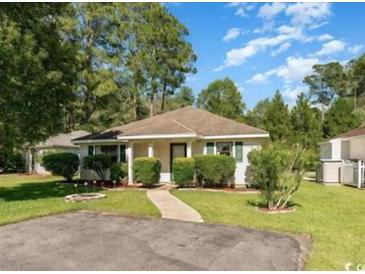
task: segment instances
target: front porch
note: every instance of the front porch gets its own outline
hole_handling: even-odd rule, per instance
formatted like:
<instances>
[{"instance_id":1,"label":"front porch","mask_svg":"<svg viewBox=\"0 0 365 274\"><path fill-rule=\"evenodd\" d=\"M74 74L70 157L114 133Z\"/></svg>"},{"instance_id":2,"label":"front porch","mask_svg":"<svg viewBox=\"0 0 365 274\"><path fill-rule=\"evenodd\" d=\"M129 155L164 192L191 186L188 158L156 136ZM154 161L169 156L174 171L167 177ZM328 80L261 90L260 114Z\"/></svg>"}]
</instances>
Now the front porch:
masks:
<instances>
[{"instance_id":1,"label":"front porch","mask_svg":"<svg viewBox=\"0 0 365 274\"><path fill-rule=\"evenodd\" d=\"M168 138L164 139L136 140L117 140L113 142L105 143L81 144L81 161L86 155L105 154L110 156L113 163L124 162L128 164L128 184L134 184L133 167L133 163L136 158L141 157L155 157L159 159L161 163L160 183L169 183L173 181L172 174L172 163L174 158L185 157L191 157L198 154L225 154L231 156L236 159L236 166L235 183L242 186L246 180L247 154L253 149L259 146L256 139L246 139L245 143L241 140L224 139L222 140L207 140L188 138ZM81 179L93 180L98 179L96 174L90 170L86 170L81 168ZM107 173L107 178L110 176Z\"/></svg>"}]
</instances>

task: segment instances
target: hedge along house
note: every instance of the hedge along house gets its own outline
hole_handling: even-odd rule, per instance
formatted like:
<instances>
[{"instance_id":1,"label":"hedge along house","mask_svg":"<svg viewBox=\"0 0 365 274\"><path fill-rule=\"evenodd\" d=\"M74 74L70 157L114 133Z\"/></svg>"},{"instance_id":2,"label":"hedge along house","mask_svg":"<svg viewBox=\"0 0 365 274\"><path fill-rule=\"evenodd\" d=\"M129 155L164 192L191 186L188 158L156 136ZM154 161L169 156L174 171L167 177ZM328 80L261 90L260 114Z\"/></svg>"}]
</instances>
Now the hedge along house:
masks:
<instances>
[{"instance_id":1,"label":"hedge along house","mask_svg":"<svg viewBox=\"0 0 365 274\"><path fill-rule=\"evenodd\" d=\"M41 142L34 146L29 147L25 153L27 172L30 173L45 175L50 174L50 172L46 171L42 164L41 157L47 154L62 152L69 152L77 154L80 156L80 147L72 143L72 139L88 135L90 134L90 132L79 130L68 133L63 133L50 137L43 142Z\"/></svg>"},{"instance_id":2,"label":"hedge along house","mask_svg":"<svg viewBox=\"0 0 365 274\"><path fill-rule=\"evenodd\" d=\"M171 174L173 159L179 157L191 157L197 154L225 154L234 157L236 161L235 183L240 186L247 182L249 166L247 155L252 149L261 147L261 143L269 137L268 133L260 129L243 124L194 107L185 107L148 118L106 130L102 132L74 139L73 143L81 146L81 156L103 153L111 156L113 162L128 162L128 177L129 183L133 183L133 159L140 157L157 157L161 162L161 182L169 182L173 181ZM81 169L81 178L90 180L97 179L96 175L90 170Z\"/></svg>"}]
</instances>

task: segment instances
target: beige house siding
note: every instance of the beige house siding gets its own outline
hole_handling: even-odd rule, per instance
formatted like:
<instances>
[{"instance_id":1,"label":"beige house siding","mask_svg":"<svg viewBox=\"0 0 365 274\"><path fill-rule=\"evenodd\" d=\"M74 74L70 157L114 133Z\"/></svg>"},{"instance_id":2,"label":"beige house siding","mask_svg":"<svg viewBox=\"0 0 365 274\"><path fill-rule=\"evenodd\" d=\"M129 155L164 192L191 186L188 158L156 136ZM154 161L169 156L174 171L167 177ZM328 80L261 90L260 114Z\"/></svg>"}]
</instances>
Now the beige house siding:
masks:
<instances>
[{"instance_id":1,"label":"beige house siding","mask_svg":"<svg viewBox=\"0 0 365 274\"><path fill-rule=\"evenodd\" d=\"M235 181L237 185L242 185L248 182L250 166L247 156L252 149L259 149L261 146L262 139L258 138L253 138L247 139L241 138L243 139L230 139L208 140L200 140L192 141L192 155L203 154L206 143L211 142L215 143L220 142L243 142L243 161L236 164ZM170 182L171 178L170 161L170 145L173 143L186 143L189 141L183 140L159 140L157 141L152 141L153 145L154 157L158 157L161 162L161 182ZM151 142L144 142L141 141L133 143L133 158L142 157L148 157L148 147ZM92 171L81 168L81 178L89 180L98 179L96 174ZM88 153L88 145L82 145L80 149L81 157L84 158ZM96 145L95 153L100 153L100 149L99 145Z\"/></svg>"}]
</instances>

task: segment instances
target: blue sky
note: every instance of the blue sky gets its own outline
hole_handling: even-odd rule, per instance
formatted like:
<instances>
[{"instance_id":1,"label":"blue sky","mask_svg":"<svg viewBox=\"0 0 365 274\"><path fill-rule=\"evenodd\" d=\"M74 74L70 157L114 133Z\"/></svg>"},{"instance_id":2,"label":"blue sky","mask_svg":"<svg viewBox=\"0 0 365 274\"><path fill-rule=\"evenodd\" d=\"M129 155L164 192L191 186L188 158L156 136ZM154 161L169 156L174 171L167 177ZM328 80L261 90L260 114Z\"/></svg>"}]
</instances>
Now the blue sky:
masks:
<instances>
[{"instance_id":1,"label":"blue sky","mask_svg":"<svg viewBox=\"0 0 365 274\"><path fill-rule=\"evenodd\" d=\"M365 3L212 3L166 3L167 8L191 31L188 38L198 56L197 66L198 73L188 77L186 84L193 88L195 95L213 80L228 77L234 80L240 90L248 108L252 108L258 101L272 96L276 89L280 89L287 103L293 104L298 93L308 90L302 83L303 77L311 72L312 64L334 61L345 62L365 52L365 37L364 33L365 19Z\"/></svg>"}]
</instances>

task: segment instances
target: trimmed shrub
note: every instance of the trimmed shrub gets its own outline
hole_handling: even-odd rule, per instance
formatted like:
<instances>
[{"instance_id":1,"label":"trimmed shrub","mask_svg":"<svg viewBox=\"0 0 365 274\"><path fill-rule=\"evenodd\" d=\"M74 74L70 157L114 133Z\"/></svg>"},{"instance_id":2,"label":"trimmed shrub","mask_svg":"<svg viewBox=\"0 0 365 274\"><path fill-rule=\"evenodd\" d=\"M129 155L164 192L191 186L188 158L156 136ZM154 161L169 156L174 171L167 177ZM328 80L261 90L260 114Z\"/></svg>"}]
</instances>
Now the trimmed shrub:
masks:
<instances>
[{"instance_id":1,"label":"trimmed shrub","mask_svg":"<svg viewBox=\"0 0 365 274\"><path fill-rule=\"evenodd\" d=\"M79 169L80 160L77 154L67 152L63 152L61 153L56 153L45 155L42 159L42 163L44 167L54 175L64 176L63 177L69 182L73 180L71 179L75 176Z\"/></svg>"},{"instance_id":2,"label":"trimmed shrub","mask_svg":"<svg viewBox=\"0 0 365 274\"><path fill-rule=\"evenodd\" d=\"M217 186L222 187L227 185L231 182L234 177L235 170L236 166L236 162L232 157L225 155L194 155L195 162L195 166L196 176L198 181L200 185L208 187L213 186Z\"/></svg>"},{"instance_id":3,"label":"trimmed shrub","mask_svg":"<svg viewBox=\"0 0 365 274\"><path fill-rule=\"evenodd\" d=\"M134 178L136 182L141 183L146 187L149 187L155 184L159 183L160 178L161 164L161 163L158 158L152 157L140 157L135 159L134 158L133 170Z\"/></svg>"},{"instance_id":4,"label":"trimmed shrub","mask_svg":"<svg viewBox=\"0 0 365 274\"><path fill-rule=\"evenodd\" d=\"M125 163L116 163L112 165L110 169L110 180L118 182L120 182L125 178L128 176L128 165Z\"/></svg>"},{"instance_id":5,"label":"trimmed shrub","mask_svg":"<svg viewBox=\"0 0 365 274\"><path fill-rule=\"evenodd\" d=\"M112 163L111 158L109 155L102 154L98 154L96 155L92 155L86 156L83 160L83 166L85 169L89 169L95 171L101 180L105 180L107 170L111 167Z\"/></svg>"},{"instance_id":6,"label":"trimmed shrub","mask_svg":"<svg viewBox=\"0 0 365 274\"><path fill-rule=\"evenodd\" d=\"M188 187L192 186L194 178L195 166L195 160L192 158L175 158L173 161L172 170L174 182L181 187Z\"/></svg>"}]
</instances>

